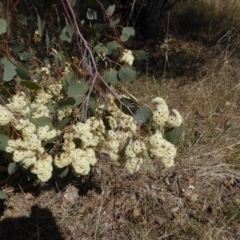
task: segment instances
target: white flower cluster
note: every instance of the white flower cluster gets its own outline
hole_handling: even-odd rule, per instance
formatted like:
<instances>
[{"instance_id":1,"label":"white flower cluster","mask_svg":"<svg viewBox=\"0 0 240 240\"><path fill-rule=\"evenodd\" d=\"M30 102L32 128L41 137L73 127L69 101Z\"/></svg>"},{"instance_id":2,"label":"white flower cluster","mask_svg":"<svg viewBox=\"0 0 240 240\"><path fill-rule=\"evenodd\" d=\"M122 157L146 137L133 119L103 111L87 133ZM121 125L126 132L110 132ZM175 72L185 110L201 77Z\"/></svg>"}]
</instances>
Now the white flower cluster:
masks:
<instances>
[{"instance_id":1,"label":"white flower cluster","mask_svg":"<svg viewBox=\"0 0 240 240\"><path fill-rule=\"evenodd\" d=\"M177 152L175 146L169 142L164 139L163 138L161 133L159 132L157 132L148 138L148 148L150 152L151 153L162 160L162 161L165 166L165 167L169 167L173 166L174 162L174 158Z\"/></svg>"},{"instance_id":2,"label":"white flower cluster","mask_svg":"<svg viewBox=\"0 0 240 240\"><path fill-rule=\"evenodd\" d=\"M51 178L53 169L53 163L57 168L62 168L70 165L75 175L79 176L88 174L91 167L97 163L96 152L108 153L110 159L115 165L120 166L124 165L127 171L132 174L139 170L144 161L148 153L161 159L165 167L171 167L174 163L174 158L176 154L176 148L162 137L162 129L165 127L173 128L182 124L182 117L177 110L173 109L171 114L165 101L159 97L152 100L151 105L153 112L152 122L162 128L149 136L141 136L139 127L132 116L123 113L121 109L116 105L114 96L107 93L106 100L106 105L100 103L96 110L96 117L89 118L84 122L78 122L69 126L61 133L63 137L62 148L60 153L56 155L55 150L51 153L45 151L43 143L60 135L60 132L55 129L50 129L48 125L37 127L29 120L41 117L50 117L50 111L47 106L50 101L54 101L60 97L62 85L58 83L49 86L49 93L45 92L44 89L40 89L33 98L33 100L29 99L26 94L18 93L9 99L9 103L4 106L0 105L0 131L10 136L14 130L14 139L9 140L6 152L12 153L13 161L17 162L36 175L43 183ZM57 111L58 121L73 113L71 108L61 111ZM129 61L127 58L123 61ZM107 115L103 114L107 111Z\"/></svg>"},{"instance_id":3,"label":"white flower cluster","mask_svg":"<svg viewBox=\"0 0 240 240\"><path fill-rule=\"evenodd\" d=\"M0 118L0 126L3 126L8 124L13 118L13 114L4 106L0 105L0 113L1 111Z\"/></svg>"},{"instance_id":4,"label":"white flower cluster","mask_svg":"<svg viewBox=\"0 0 240 240\"><path fill-rule=\"evenodd\" d=\"M173 109L174 115L170 115L170 112L168 106L165 101L165 100L160 97L157 97L152 100L152 104L154 105L153 114L153 120L157 125L167 127L174 128L172 127L177 127L181 125L183 120L181 115L180 114L177 110Z\"/></svg>"},{"instance_id":5,"label":"white flower cluster","mask_svg":"<svg viewBox=\"0 0 240 240\"><path fill-rule=\"evenodd\" d=\"M6 152L13 153L13 160L20 163L24 168L30 168L31 172L35 173L41 181L45 182L51 177L52 169L52 157L44 152L46 151L42 146L42 140L48 140L56 136L57 136L57 131L54 129L50 131L48 126L39 127L37 130L36 126L27 119L21 119L18 121L14 120L15 124L14 126L16 130L21 131L22 134L22 138L18 138L14 140L9 140L6 148Z\"/></svg>"},{"instance_id":6,"label":"white flower cluster","mask_svg":"<svg viewBox=\"0 0 240 240\"><path fill-rule=\"evenodd\" d=\"M145 158L144 153L145 150L146 152L146 146L144 142L139 140L137 140L132 142L127 146L125 154L127 159L126 164L126 168L129 173L132 174L138 171L143 163Z\"/></svg>"},{"instance_id":7,"label":"white flower cluster","mask_svg":"<svg viewBox=\"0 0 240 240\"><path fill-rule=\"evenodd\" d=\"M98 145L99 147L104 140L103 134L105 131L105 127L102 120L93 117L88 119L85 123L78 122L78 123L72 126L72 132L64 134L64 143L63 148L64 152L60 156L56 156L54 162L57 167L62 168L71 164L76 175L86 175L90 172L90 167L96 164L97 160L95 154L96 149ZM75 146L74 139L81 139L81 144L80 148Z\"/></svg>"},{"instance_id":8,"label":"white flower cluster","mask_svg":"<svg viewBox=\"0 0 240 240\"><path fill-rule=\"evenodd\" d=\"M134 59L134 58L133 54L131 50L125 49L123 52L123 54L120 60L120 62L123 62L129 65L130 66L132 66Z\"/></svg>"}]
</instances>

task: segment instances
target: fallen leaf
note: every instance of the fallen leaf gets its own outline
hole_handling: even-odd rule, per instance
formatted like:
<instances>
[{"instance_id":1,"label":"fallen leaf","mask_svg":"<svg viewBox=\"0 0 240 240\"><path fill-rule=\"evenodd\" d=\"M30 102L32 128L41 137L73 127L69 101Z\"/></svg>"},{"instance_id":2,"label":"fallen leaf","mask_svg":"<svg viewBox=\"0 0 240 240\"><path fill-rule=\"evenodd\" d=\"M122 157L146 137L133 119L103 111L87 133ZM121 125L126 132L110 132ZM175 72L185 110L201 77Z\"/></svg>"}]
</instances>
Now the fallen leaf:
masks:
<instances>
[{"instance_id":1,"label":"fallen leaf","mask_svg":"<svg viewBox=\"0 0 240 240\"><path fill-rule=\"evenodd\" d=\"M79 197L78 193L78 189L76 187L72 186L68 186L66 189L64 196L65 200L70 203L74 203L78 198Z\"/></svg>"},{"instance_id":2,"label":"fallen leaf","mask_svg":"<svg viewBox=\"0 0 240 240\"><path fill-rule=\"evenodd\" d=\"M195 202L198 198L199 195L195 193L191 196L191 201Z\"/></svg>"},{"instance_id":3,"label":"fallen leaf","mask_svg":"<svg viewBox=\"0 0 240 240\"><path fill-rule=\"evenodd\" d=\"M26 193L24 197L25 200L31 200L35 198L31 193Z\"/></svg>"},{"instance_id":4,"label":"fallen leaf","mask_svg":"<svg viewBox=\"0 0 240 240\"><path fill-rule=\"evenodd\" d=\"M134 218L138 217L142 215L141 213L141 209L137 207L138 208L134 208L133 212L133 216Z\"/></svg>"}]
</instances>

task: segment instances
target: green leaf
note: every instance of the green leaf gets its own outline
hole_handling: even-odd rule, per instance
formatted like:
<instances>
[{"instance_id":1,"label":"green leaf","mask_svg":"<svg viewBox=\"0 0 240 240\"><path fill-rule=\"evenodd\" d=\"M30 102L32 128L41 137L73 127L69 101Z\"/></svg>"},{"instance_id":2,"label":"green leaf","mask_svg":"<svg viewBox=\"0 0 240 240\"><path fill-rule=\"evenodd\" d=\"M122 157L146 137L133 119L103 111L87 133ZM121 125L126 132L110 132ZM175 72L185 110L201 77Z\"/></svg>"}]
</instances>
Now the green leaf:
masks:
<instances>
[{"instance_id":1,"label":"green leaf","mask_svg":"<svg viewBox=\"0 0 240 240\"><path fill-rule=\"evenodd\" d=\"M8 198L5 192L4 192L0 190L0 198L1 200L5 199L9 199Z\"/></svg>"},{"instance_id":2,"label":"green leaf","mask_svg":"<svg viewBox=\"0 0 240 240\"><path fill-rule=\"evenodd\" d=\"M51 118L45 117L40 117L38 118L33 118L30 120L38 129L38 127L47 126L45 125L49 126L49 130L53 129L52 120Z\"/></svg>"},{"instance_id":3,"label":"green leaf","mask_svg":"<svg viewBox=\"0 0 240 240\"><path fill-rule=\"evenodd\" d=\"M112 41L108 43L107 43L106 47L108 50L108 54L110 54L114 51L112 50L118 49L119 46L117 42L115 40L113 41Z\"/></svg>"},{"instance_id":4,"label":"green leaf","mask_svg":"<svg viewBox=\"0 0 240 240\"><path fill-rule=\"evenodd\" d=\"M112 16L115 10L115 4L111 5L110 5L106 11L106 14Z\"/></svg>"},{"instance_id":5,"label":"green leaf","mask_svg":"<svg viewBox=\"0 0 240 240\"><path fill-rule=\"evenodd\" d=\"M98 44L94 47L94 51L95 51L100 54L103 55L107 55L109 53L107 48L103 45Z\"/></svg>"},{"instance_id":6,"label":"green leaf","mask_svg":"<svg viewBox=\"0 0 240 240\"><path fill-rule=\"evenodd\" d=\"M136 101L131 99L125 98L121 98L120 101L117 99L114 100L114 102L121 111L125 114L130 115L132 116L138 109L138 105Z\"/></svg>"},{"instance_id":7,"label":"green leaf","mask_svg":"<svg viewBox=\"0 0 240 240\"><path fill-rule=\"evenodd\" d=\"M27 25L27 23L28 17L25 15L21 13L17 15L17 18L22 25Z\"/></svg>"},{"instance_id":8,"label":"green leaf","mask_svg":"<svg viewBox=\"0 0 240 240\"><path fill-rule=\"evenodd\" d=\"M134 51L133 52L135 61L136 60L144 60L148 59L148 53L146 51L142 50L136 50Z\"/></svg>"},{"instance_id":9,"label":"green leaf","mask_svg":"<svg viewBox=\"0 0 240 240\"><path fill-rule=\"evenodd\" d=\"M109 70L104 74L103 79L108 83L112 83L110 84L114 85L118 84L118 78L117 80L118 71L117 71L114 69L110 68L110 70Z\"/></svg>"},{"instance_id":10,"label":"green leaf","mask_svg":"<svg viewBox=\"0 0 240 240\"><path fill-rule=\"evenodd\" d=\"M130 36L134 36L135 32L134 28L132 27L125 27L122 29L122 33L120 37L120 38L122 42L126 42L129 38Z\"/></svg>"},{"instance_id":11,"label":"green leaf","mask_svg":"<svg viewBox=\"0 0 240 240\"><path fill-rule=\"evenodd\" d=\"M68 98L62 101L58 102L54 105L54 108L57 110L64 110L68 108L72 108L76 105L76 101L75 98L71 97L69 98Z\"/></svg>"},{"instance_id":12,"label":"green leaf","mask_svg":"<svg viewBox=\"0 0 240 240\"><path fill-rule=\"evenodd\" d=\"M42 20L41 19L39 15L37 15L38 27L38 31L40 36L42 37L43 32L44 28L44 21Z\"/></svg>"},{"instance_id":13,"label":"green leaf","mask_svg":"<svg viewBox=\"0 0 240 240\"><path fill-rule=\"evenodd\" d=\"M182 124L181 126L170 129L166 128L164 133L165 137L166 140L173 144L175 144L179 139L182 133Z\"/></svg>"},{"instance_id":14,"label":"green leaf","mask_svg":"<svg viewBox=\"0 0 240 240\"><path fill-rule=\"evenodd\" d=\"M147 124L152 116L153 114L151 109L147 107L142 107L138 109L134 115L134 119L137 123L142 124Z\"/></svg>"},{"instance_id":15,"label":"green leaf","mask_svg":"<svg viewBox=\"0 0 240 240\"><path fill-rule=\"evenodd\" d=\"M31 90L39 90L40 89L39 85L33 82L22 80L20 83L20 85L24 86Z\"/></svg>"},{"instance_id":16,"label":"green leaf","mask_svg":"<svg viewBox=\"0 0 240 240\"><path fill-rule=\"evenodd\" d=\"M9 47L10 47L12 51L17 52L17 53L24 50L24 44L20 42L16 41L12 41L9 43Z\"/></svg>"},{"instance_id":17,"label":"green leaf","mask_svg":"<svg viewBox=\"0 0 240 240\"><path fill-rule=\"evenodd\" d=\"M3 81L11 81L16 74L17 72L16 73L16 68L14 64L5 57L1 59L1 62L4 66L4 72Z\"/></svg>"},{"instance_id":18,"label":"green leaf","mask_svg":"<svg viewBox=\"0 0 240 240\"><path fill-rule=\"evenodd\" d=\"M50 43L50 39L48 34L46 34L46 48L47 46L46 51L47 55L49 53Z\"/></svg>"},{"instance_id":19,"label":"green leaf","mask_svg":"<svg viewBox=\"0 0 240 240\"><path fill-rule=\"evenodd\" d=\"M18 75L21 79L28 80L32 79L31 78L28 68L22 63L18 61L17 60L16 67L16 71Z\"/></svg>"},{"instance_id":20,"label":"green leaf","mask_svg":"<svg viewBox=\"0 0 240 240\"><path fill-rule=\"evenodd\" d=\"M56 126L56 130L63 130L72 120L72 118L68 117L66 118L65 118Z\"/></svg>"},{"instance_id":21,"label":"green leaf","mask_svg":"<svg viewBox=\"0 0 240 240\"><path fill-rule=\"evenodd\" d=\"M76 102L75 102L74 106L76 106L80 104L84 98L86 93L88 90L88 86L87 84L83 82L77 83L76 81L76 77L72 77L70 80L68 90L68 95L69 97L73 97Z\"/></svg>"},{"instance_id":22,"label":"green leaf","mask_svg":"<svg viewBox=\"0 0 240 240\"><path fill-rule=\"evenodd\" d=\"M10 164L9 162L8 169L8 174L11 175L12 175L17 172L18 167L16 162L11 162Z\"/></svg>"},{"instance_id":23,"label":"green leaf","mask_svg":"<svg viewBox=\"0 0 240 240\"><path fill-rule=\"evenodd\" d=\"M126 148L129 144L131 139L132 138L128 137L123 147L119 152L118 154L122 157L126 156L125 155Z\"/></svg>"},{"instance_id":24,"label":"green leaf","mask_svg":"<svg viewBox=\"0 0 240 240\"><path fill-rule=\"evenodd\" d=\"M25 51L21 53L18 53L18 54L20 58L20 60L26 61L27 60L33 57L33 54Z\"/></svg>"},{"instance_id":25,"label":"green leaf","mask_svg":"<svg viewBox=\"0 0 240 240\"><path fill-rule=\"evenodd\" d=\"M66 177L67 176L69 171L69 167L67 166L63 168L57 168L56 171L57 175L62 178Z\"/></svg>"},{"instance_id":26,"label":"green leaf","mask_svg":"<svg viewBox=\"0 0 240 240\"><path fill-rule=\"evenodd\" d=\"M40 83L42 79L43 73L44 72L39 72L38 74L37 72L36 79L39 84Z\"/></svg>"},{"instance_id":27,"label":"green leaf","mask_svg":"<svg viewBox=\"0 0 240 240\"><path fill-rule=\"evenodd\" d=\"M7 27L7 23L4 19L0 18L0 34L6 33Z\"/></svg>"},{"instance_id":28,"label":"green leaf","mask_svg":"<svg viewBox=\"0 0 240 240\"><path fill-rule=\"evenodd\" d=\"M65 27L62 29L62 34L61 32L60 38L62 41L66 41L70 43L72 42L72 37L74 32L72 27L68 22Z\"/></svg>"},{"instance_id":29,"label":"green leaf","mask_svg":"<svg viewBox=\"0 0 240 240\"><path fill-rule=\"evenodd\" d=\"M72 7L75 7L76 6L77 0L70 0L70 3Z\"/></svg>"},{"instance_id":30,"label":"green leaf","mask_svg":"<svg viewBox=\"0 0 240 240\"><path fill-rule=\"evenodd\" d=\"M0 151L5 151L5 149L8 145L9 137L1 133L0 134Z\"/></svg>"},{"instance_id":31,"label":"green leaf","mask_svg":"<svg viewBox=\"0 0 240 240\"><path fill-rule=\"evenodd\" d=\"M131 82L135 79L136 75L136 72L133 70L134 69L128 66L122 66L119 71L118 75L121 80L125 82Z\"/></svg>"},{"instance_id":32,"label":"green leaf","mask_svg":"<svg viewBox=\"0 0 240 240\"><path fill-rule=\"evenodd\" d=\"M93 10L88 8L87 11L86 16L88 20L97 20L97 12Z\"/></svg>"},{"instance_id":33,"label":"green leaf","mask_svg":"<svg viewBox=\"0 0 240 240\"><path fill-rule=\"evenodd\" d=\"M117 25L120 21L120 16L121 15L118 14L114 15L111 19L110 23L110 27L113 27Z\"/></svg>"}]
</instances>

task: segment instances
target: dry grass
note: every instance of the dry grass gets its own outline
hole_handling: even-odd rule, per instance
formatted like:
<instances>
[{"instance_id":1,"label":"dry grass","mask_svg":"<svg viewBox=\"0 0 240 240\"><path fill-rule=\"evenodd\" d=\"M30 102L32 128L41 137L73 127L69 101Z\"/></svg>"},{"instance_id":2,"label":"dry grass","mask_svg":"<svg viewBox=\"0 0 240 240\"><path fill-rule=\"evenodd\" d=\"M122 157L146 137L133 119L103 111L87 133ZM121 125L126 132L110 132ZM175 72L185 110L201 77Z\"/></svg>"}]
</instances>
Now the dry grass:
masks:
<instances>
[{"instance_id":1,"label":"dry grass","mask_svg":"<svg viewBox=\"0 0 240 240\"><path fill-rule=\"evenodd\" d=\"M134 84L128 86L129 90L146 101L150 98L159 94L165 98L171 107L178 109L184 117L184 129L181 140L178 144L178 154L175 167L165 171L159 161L154 162L155 171L142 171L130 177L123 171L111 166L105 156L100 156L99 164L93 171L89 178L81 179L68 178L63 180L57 179L53 182L40 187L37 191L23 188L23 192L16 193L11 198L4 212L5 217L19 217L31 213L31 206L36 205L41 209L48 208L56 221L56 228L60 233L63 239L143 239L230 239L234 240L240 237L239 227L240 221L240 200L239 196L240 180L239 136L240 124L240 70L238 69L239 61L235 59L231 59L221 65L217 57L208 63L206 76L197 75L190 81L180 78L161 80L157 75L149 76L148 81L145 76L140 76ZM32 217L34 228L39 229L39 239L47 234L53 239L52 231L40 222L38 218ZM69 185L75 186L79 194L73 201L66 201L66 192ZM21 233L21 239L30 239L28 233ZM33 198L26 198L26 193L33 193ZM15 235L13 239L20 239L20 235Z\"/></svg>"}]
</instances>

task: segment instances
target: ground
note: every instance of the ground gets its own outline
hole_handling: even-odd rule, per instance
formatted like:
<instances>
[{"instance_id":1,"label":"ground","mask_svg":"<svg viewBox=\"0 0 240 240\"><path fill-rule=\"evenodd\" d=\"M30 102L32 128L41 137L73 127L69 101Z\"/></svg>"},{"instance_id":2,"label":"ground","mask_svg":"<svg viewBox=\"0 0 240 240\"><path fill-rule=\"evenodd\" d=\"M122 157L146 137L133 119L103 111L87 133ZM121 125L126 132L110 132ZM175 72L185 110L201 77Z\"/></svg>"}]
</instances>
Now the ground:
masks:
<instances>
[{"instance_id":1,"label":"ground","mask_svg":"<svg viewBox=\"0 0 240 240\"><path fill-rule=\"evenodd\" d=\"M120 239L153 240L157 239L232 240L240 239L240 154L240 78L239 41L232 44L221 44L217 41L210 45L194 39L179 36L174 37L174 34L166 40L142 45L150 54L150 59L137 65L138 76L135 82L123 86L132 94L147 103L152 97L161 96L166 100L170 107L178 110L184 118L183 131L177 144L178 152L174 166L169 169L165 169L159 160L155 159L152 164L148 163L137 173L129 176L124 170L112 165L105 155L99 155L99 162L88 177L80 178L67 177L63 179L57 177L45 184L34 184L15 175L0 181L1 187L8 195L9 199L0 203L0 239L44 239L86 240L99 239L103 240ZM0 168L2 175L6 169Z\"/></svg>"}]
</instances>

